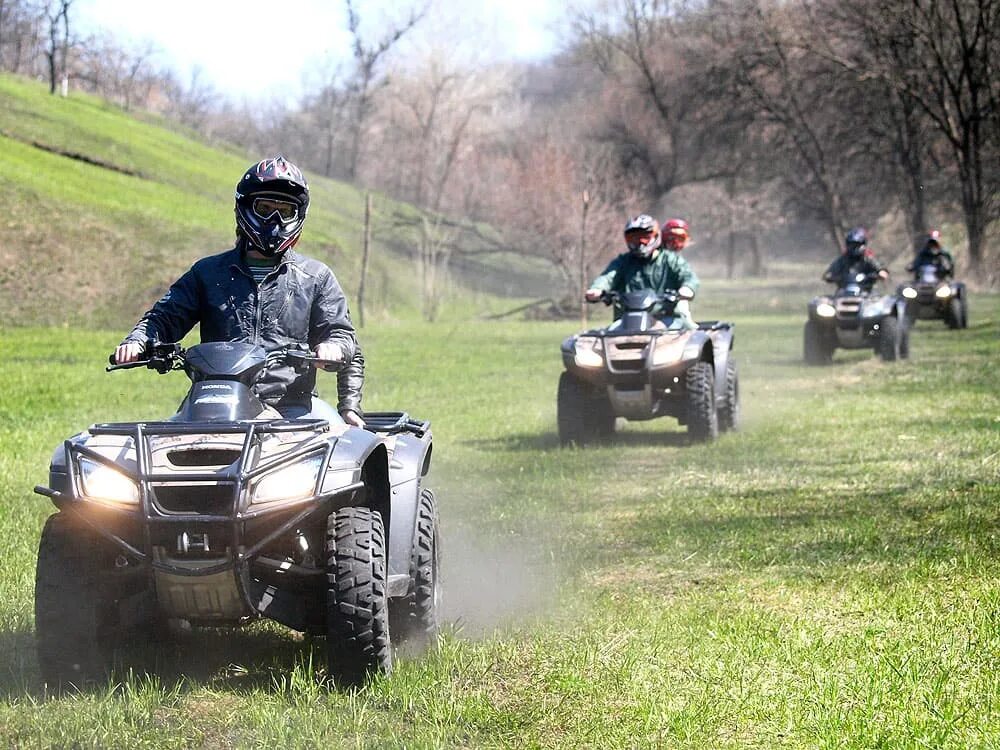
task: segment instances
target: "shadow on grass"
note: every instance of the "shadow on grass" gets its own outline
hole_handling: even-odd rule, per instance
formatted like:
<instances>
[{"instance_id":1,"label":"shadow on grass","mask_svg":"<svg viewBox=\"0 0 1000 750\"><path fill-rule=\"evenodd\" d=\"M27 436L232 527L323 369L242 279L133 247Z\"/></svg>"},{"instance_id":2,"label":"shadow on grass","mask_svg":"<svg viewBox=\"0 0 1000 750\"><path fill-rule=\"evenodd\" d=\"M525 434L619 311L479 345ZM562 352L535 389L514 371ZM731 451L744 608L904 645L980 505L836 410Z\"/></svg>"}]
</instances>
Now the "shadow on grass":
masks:
<instances>
[{"instance_id":1,"label":"shadow on grass","mask_svg":"<svg viewBox=\"0 0 1000 750\"><path fill-rule=\"evenodd\" d=\"M595 441L582 446L567 446L566 450L587 450L599 448L630 447L674 447L694 444L685 432L663 432L618 430L610 440ZM557 433L553 432L516 434L495 438L462 441L461 444L482 451L528 452L559 450L562 447Z\"/></svg>"},{"instance_id":2,"label":"shadow on grass","mask_svg":"<svg viewBox=\"0 0 1000 750\"><path fill-rule=\"evenodd\" d=\"M297 667L304 666L317 672L325 666L324 640L306 636L297 640L288 634L254 627L243 630L201 629L174 634L157 644L128 644L116 652L110 676L89 682L79 688L71 686L60 691L44 683L36 663L34 633L26 631L0 633L0 656L3 660L0 670L0 700L10 702L29 697L41 700L50 697L70 696L75 693L105 693L111 687L127 680L154 679L167 690L176 688L186 693L208 685L215 690L280 692L286 689L290 677Z\"/></svg>"}]
</instances>

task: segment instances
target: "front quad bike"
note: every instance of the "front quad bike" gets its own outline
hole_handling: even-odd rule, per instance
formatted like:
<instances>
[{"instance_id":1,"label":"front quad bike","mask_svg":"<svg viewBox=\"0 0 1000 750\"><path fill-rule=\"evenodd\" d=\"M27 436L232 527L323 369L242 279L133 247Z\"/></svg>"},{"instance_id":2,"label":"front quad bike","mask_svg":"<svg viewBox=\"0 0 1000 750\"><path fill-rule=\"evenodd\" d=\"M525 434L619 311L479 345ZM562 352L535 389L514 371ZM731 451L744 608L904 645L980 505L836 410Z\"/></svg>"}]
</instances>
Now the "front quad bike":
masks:
<instances>
[{"instance_id":1,"label":"front quad bike","mask_svg":"<svg viewBox=\"0 0 1000 750\"><path fill-rule=\"evenodd\" d=\"M308 353L292 348L266 354L262 347L240 343L206 343L183 350L174 344L150 344L148 360L109 368L149 367L162 373L183 368L193 382L177 414L165 421L97 424L65 441L53 454L48 487L35 487L60 509L48 519L39 545L35 602L38 659L43 678L52 685L81 684L106 674L119 647L148 635L171 619L207 626L236 626L264 616L299 631L327 637L327 673L340 685L357 685L370 673L391 670L393 641L412 636L427 640L436 632L439 595L437 513L432 492L423 486L433 450L429 424L395 412L367 414L365 430L322 419L285 419L259 401L250 389L267 367L283 361L301 368L319 365Z\"/></svg>"},{"instance_id":2,"label":"front quad bike","mask_svg":"<svg viewBox=\"0 0 1000 750\"><path fill-rule=\"evenodd\" d=\"M614 431L616 417L644 421L663 416L676 417L695 441L713 440L721 430L736 429L740 420L738 372L732 356L734 337L733 324L715 321L701 323L693 330L672 313L679 298L675 292L659 294L648 289L623 294L605 293L603 300L618 307L621 316L608 326L569 337L561 344L565 370L560 377L557 400L557 419L561 444L583 443L610 438Z\"/></svg>"},{"instance_id":3,"label":"front quad bike","mask_svg":"<svg viewBox=\"0 0 1000 750\"><path fill-rule=\"evenodd\" d=\"M906 315L911 325L922 319L942 319L949 328L954 329L966 328L968 324L968 304L965 284L961 282L950 282L940 278L936 266L928 264L920 266L916 271L914 280L900 285L896 293L906 301Z\"/></svg>"},{"instance_id":4,"label":"front quad bike","mask_svg":"<svg viewBox=\"0 0 1000 750\"><path fill-rule=\"evenodd\" d=\"M903 298L892 295L874 295L870 289L878 276L857 274L845 282L833 296L818 296L809 303L808 312L809 318L805 325L803 352L806 363L812 365L830 365L835 348L872 349L885 361L909 358L909 329Z\"/></svg>"}]
</instances>

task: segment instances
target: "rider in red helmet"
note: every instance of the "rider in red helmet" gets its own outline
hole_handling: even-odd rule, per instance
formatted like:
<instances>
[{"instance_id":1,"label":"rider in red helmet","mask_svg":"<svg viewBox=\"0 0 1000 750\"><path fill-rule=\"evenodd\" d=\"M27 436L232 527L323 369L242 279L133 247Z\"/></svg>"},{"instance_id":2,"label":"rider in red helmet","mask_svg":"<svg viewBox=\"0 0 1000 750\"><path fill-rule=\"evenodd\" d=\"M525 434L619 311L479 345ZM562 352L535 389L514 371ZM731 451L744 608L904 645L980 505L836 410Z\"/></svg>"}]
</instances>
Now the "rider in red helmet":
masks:
<instances>
[{"instance_id":1,"label":"rider in red helmet","mask_svg":"<svg viewBox=\"0 0 1000 750\"><path fill-rule=\"evenodd\" d=\"M669 249L678 252L686 248L690 241L688 223L682 219L676 218L672 218L667 220L663 225L662 232L664 245Z\"/></svg>"},{"instance_id":2,"label":"rider in red helmet","mask_svg":"<svg viewBox=\"0 0 1000 750\"><path fill-rule=\"evenodd\" d=\"M198 260L139 321L115 351L116 364L138 361L149 341L178 342L198 323L202 342L228 341L261 344L268 352L294 344L307 344L319 359L342 365L338 375L339 412L316 396L314 369L301 374L288 364L271 367L255 387L259 398L287 418L303 417L342 420L356 426L363 426L360 403L363 378L363 360L350 319L345 295L331 270L324 264L294 251L309 208L309 191L303 172L280 155L249 166L236 186L235 201L237 240L234 249Z\"/></svg>"}]
</instances>

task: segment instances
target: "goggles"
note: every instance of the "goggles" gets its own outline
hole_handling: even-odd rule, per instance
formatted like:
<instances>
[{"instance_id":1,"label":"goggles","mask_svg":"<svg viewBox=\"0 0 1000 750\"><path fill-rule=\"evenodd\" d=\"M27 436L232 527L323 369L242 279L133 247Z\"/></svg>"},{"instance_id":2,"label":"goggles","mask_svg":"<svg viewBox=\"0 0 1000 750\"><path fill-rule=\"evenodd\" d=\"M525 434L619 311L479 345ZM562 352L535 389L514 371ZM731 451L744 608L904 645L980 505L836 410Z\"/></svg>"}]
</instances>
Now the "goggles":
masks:
<instances>
[{"instance_id":1,"label":"goggles","mask_svg":"<svg viewBox=\"0 0 1000 750\"><path fill-rule=\"evenodd\" d=\"M298 207L295 203L266 197L258 197L253 200L252 206L254 214L262 220L270 220L276 213L282 222L286 222L294 220L298 215Z\"/></svg>"}]
</instances>

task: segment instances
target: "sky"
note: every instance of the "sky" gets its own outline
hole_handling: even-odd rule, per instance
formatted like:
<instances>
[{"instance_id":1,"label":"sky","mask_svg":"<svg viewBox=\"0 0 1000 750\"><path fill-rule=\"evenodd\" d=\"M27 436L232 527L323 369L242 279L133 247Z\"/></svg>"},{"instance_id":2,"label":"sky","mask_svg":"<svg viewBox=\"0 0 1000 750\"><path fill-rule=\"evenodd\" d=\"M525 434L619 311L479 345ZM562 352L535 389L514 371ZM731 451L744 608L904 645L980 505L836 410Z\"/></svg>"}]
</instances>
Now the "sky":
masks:
<instances>
[{"instance_id":1,"label":"sky","mask_svg":"<svg viewBox=\"0 0 1000 750\"><path fill-rule=\"evenodd\" d=\"M144 0L79 0L72 5L72 19L79 34L108 33L125 46L152 43L158 51L155 60L161 66L173 68L186 84L197 67L200 78L235 101L254 100L276 95L293 102L307 87L316 70L350 60L350 41L343 2L339 0L173 0L161 3ZM526 60L544 58L557 48L556 24L565 7L559 0L434 0L430 16L415 30L410 43L427 45L456 43L479 36L478 46L494 59ZM355 5L369 39L378 37L377 22L417 3L386 0L356 0Z\"/></svg>"}]
</instances>

